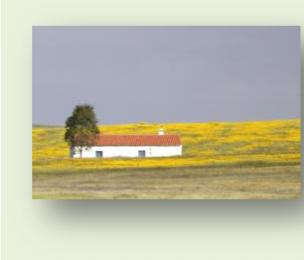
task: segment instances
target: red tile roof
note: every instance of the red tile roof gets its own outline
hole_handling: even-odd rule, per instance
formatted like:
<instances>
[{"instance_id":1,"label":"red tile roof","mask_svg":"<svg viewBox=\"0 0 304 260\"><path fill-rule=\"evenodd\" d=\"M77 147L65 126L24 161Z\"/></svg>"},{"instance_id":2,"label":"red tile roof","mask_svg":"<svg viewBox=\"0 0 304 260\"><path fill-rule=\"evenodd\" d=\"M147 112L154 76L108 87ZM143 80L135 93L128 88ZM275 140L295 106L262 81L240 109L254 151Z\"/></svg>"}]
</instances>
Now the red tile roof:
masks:
<instances>
[{"instance_id":1,"label":"red tile roof","mask_svg":"<svg viewBox=\"0 0 304 260\"><path fill-rule=\"evenodd\" d=\"M181 145L181 142L179 136L175 135L100 135L98 140L96 144L98 146L177 146Z\"/></svg>"}]
</instances>

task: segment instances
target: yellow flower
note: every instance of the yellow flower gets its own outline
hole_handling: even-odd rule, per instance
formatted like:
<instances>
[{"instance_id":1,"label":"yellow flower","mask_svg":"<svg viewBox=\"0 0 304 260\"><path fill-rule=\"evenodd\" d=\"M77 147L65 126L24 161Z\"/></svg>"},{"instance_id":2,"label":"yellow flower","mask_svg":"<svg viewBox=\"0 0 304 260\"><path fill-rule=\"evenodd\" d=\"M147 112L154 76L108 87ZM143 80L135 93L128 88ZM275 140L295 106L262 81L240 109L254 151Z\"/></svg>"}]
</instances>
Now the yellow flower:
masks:
<instances>
[{"instance_id":1,"label":"yellow flower","mask_svg":"<svg viewBox=\"0 0 304 260\"><path fill-rule=\"evenodd\" d=\"M300 119L294 119L292 120L283 120L229 123L221 122L199 123L177 123L161 124L167 134L180 134L183 147L183 156L179 157L163 158L147 158L143 159L135 158L73 159L69 159L69 146L63 141L64 128L33 128L32 132L33 150L32 148L33 169L41 171L54 171L61 170L65 171L74 170L90 170L108 168L149 167L168 167L201 166L242 165L251 165L255 166L266 165L300 164ZM122 134L155 134L161 125L153 124L141 122L137 124L111 125L100 126L101 133Z\"/></svg>"}]
</instances>

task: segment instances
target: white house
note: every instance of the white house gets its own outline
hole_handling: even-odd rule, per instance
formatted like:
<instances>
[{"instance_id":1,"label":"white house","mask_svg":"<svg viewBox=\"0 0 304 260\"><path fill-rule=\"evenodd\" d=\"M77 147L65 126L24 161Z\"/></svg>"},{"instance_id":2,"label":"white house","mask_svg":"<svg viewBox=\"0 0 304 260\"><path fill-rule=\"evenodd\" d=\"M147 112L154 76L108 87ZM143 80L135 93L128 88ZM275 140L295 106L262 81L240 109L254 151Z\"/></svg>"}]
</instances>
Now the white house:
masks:
<instances>
[{"instance_id":1,"label":"white house","mask_svg":"<svg viewBox=\"0 0 304 260\"><path fill-rule=\"evenodd\" d=\"M96 145L89 148L83 149L82 154L82 158L91 158L102 157L106 158L113 157L164 157L177 156L182 155L182 147L179 135L165 135L161 128L158 135L100 135L98 141L97 139ZM79 147L71 147L71 158L80 158L80 151Z\"/></svg>"}]
</instances>

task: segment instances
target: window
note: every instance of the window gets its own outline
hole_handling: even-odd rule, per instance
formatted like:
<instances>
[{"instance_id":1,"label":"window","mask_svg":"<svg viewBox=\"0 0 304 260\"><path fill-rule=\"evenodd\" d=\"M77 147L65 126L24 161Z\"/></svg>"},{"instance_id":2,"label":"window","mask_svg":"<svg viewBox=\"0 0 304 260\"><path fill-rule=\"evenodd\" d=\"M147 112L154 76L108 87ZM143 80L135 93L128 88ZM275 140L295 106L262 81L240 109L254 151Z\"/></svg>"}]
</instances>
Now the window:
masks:
<instances>
[{"instance_id":1,"label":"window","mask_svg":"<svg viewBox=\"0 0 304 260\"><path fill-rule=\"evenodd\" d=\"M138 152L138 156L141 157L145 157L146 156L146 152L143 150L139 150Z\"/></svg>"},{"instance_id":2,"label":"window","mask_svg":"<svg viewBox=\"0 0 304 260\"><path fill-rule=\"evenodd\" d=\"M103 151L96 151L96 158L103 157Z\"/></svg>"}]
</instances>

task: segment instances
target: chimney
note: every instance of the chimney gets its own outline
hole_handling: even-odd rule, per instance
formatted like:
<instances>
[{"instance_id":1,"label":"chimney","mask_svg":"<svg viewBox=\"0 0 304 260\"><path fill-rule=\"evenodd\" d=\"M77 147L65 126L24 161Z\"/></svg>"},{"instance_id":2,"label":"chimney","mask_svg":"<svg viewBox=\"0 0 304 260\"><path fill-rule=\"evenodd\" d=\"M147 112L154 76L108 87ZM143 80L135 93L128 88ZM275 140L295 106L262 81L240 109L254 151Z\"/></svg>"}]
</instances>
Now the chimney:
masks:
<instances>
[{"instance_id":1,"label":"chimney","mask_svg":"<svg viewBox=\"0 0 304 260\"><path fill-rule=\"evenodd\" d=\"M162 128L160 128L158 132L158 135L164 135L164 129Z\"/></svg>"}]
</instances>

